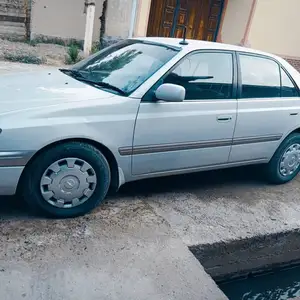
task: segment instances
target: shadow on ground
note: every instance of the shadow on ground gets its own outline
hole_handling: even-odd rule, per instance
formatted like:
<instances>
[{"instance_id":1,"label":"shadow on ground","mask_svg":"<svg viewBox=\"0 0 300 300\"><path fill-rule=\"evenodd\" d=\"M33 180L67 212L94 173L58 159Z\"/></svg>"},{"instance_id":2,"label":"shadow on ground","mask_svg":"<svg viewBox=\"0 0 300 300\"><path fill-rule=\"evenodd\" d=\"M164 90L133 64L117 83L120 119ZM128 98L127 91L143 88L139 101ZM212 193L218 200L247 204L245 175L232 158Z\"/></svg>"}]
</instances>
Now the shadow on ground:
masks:
<instances>
[{"instance_id":1,"label":"shadow on ground","mask_svg":"<svg viewBox=\"0 0 300 300\"><path fill-rule=\"evenodd\" d=\"M182 175L157 178L128 183L121 188L118 194L126 196L146 196L150 194L152 195L157 193L184 192L192 192L196 190L198 194L202 190L206 190L210 188L214 189L221 185L229 184L232 185L238 184L249 185L261 185L265 184L261 178L258 178L259 167L255 167L251 166L251 167L236 168L205 172L195 173Z\"/></svg>"},{"instance_id":2,"label":"shadow on ground","mask_svg":"<svg viewBox=\"0 0 300 300\"><path fill-rule=\"evenodd\" d=\"M228 184L233 185L237 184L250 185L261 185L265 184L256 177L257 169L253 167L246 167L242 168L239 168L205 172L189 174L177 176L172 176L145 180L129 183L123 186L117 194L110 197L116 199L126 197L135 197L139 196L146 197L149 195L174 192L192 192L197 190L197 193L201 193L201 190L215 189L222 185ZM32 218L25 203L20 198L14 197L0 197L0 218Z\"/></svg>"}]
</instances>

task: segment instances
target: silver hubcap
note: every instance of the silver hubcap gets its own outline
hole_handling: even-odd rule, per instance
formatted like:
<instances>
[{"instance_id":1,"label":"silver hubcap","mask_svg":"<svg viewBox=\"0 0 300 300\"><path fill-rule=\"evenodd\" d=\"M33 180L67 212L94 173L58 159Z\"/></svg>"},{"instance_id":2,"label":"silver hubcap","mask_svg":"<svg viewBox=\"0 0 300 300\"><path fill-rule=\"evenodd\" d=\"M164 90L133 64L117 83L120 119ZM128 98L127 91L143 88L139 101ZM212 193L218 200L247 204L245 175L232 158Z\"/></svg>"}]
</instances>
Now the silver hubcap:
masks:
<instances>
[{"instance_id":1,"label":"silver hubcap","mask_svg":"<svg viewBox=\"0 0 300 300\"><path fill-rule=\"evenodd\" d=\"M300 164L300 145L298 144L293 144L286 150L281 159L280 164L280 171L281 175L286 176L292 175L293 173L297 171Z\"/></svg>"},{"instance_id":2,"label":"silver hubcap","mask_svg":"<svg viewBox=\"0 0 300 300\"><path fill-rule=\"evenodd\" d=\"M80 205L88 200L93 194L95 190L97 182L96 174L92 166L83 160L75 158L65 158L55 162L49 166L42 176L40 184L40 188L43 198L52 205L61 208L71 208Z\"/></svg>"}]
</instances>

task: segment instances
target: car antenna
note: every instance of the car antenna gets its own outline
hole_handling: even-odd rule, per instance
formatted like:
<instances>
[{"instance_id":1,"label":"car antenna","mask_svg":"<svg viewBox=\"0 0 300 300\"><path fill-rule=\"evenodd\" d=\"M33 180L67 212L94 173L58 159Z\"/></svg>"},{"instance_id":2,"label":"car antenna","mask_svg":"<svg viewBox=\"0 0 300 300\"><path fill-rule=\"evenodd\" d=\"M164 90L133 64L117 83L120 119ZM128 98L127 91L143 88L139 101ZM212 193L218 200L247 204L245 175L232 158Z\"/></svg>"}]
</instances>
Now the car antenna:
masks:
<instances>
[{"instance_id":1,"label":"car antenna","mask_svg":"<svg viewBox=\"0 0 300 300\"><path fill-rule=\"evenodd\" d=\"M187 29L185 25L183 33L183 40L178 44L183 45L188 45L188 41L187 43L186 38Z\"/></svg>"}]
</instances>

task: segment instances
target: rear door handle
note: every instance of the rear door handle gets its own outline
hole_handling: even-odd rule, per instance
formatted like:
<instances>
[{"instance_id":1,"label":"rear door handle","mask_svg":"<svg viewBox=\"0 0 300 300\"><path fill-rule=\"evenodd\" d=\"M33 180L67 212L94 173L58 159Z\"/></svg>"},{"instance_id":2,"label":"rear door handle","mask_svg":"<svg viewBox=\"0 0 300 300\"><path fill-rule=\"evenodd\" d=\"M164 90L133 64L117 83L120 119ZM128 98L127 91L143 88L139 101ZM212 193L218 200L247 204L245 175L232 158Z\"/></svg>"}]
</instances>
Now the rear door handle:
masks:
<instances>
[{"instance_id":1,"label":"rear door handle","mask_svg":"<svg viewBox=\"0 0 300 300\"><path fill-rule=\"evenodd\" d=\"M217 119L218 122L230 122L232 120L232 116L224 115L220 115L222 116L218 116Z\"/></svg>"}]
</instances>

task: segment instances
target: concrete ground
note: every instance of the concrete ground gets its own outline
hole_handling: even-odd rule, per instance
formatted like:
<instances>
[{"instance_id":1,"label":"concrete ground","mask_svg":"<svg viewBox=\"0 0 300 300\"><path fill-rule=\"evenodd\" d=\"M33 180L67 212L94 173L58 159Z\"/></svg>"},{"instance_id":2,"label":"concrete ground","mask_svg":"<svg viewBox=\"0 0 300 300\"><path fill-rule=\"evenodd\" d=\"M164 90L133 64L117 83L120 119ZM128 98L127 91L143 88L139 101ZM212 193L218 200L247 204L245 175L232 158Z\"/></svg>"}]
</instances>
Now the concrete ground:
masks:
<instances>
[{"instance_id":1,"label":"concrete ground","mask_svg":"<svg viewBox=\"0 0 300 300\"><path fill-rule=\"evenodd\" d=\"M124 197L117 200L111 200L88 216L71 220L50 220L34 218L26 214L26 209L19 206L18 199L8 198L3 200L0 209L0 243L1 247L0 258L0 300L17 300L21 299L36 300L120 300L156 300L185 299L195 300L208 299L221 300L226 299L211 278L205 273L203 268L198 261L178 237L174 235L168 223L162 218L155 214L147 202L139 199L130 197Z\"/></svg>"},{"instance_id":2,"label":"concrete ground","mask_svg":"<svg viewBox=\"0 0 300 300\"><path fill-rule=\"evenodd\" d=\"M226 299L216 288L214 282L206 276L202 267L185 245L200 245L238 239L273 232L280 232L299 227L300 218L299 177L291 183L283 186L269 186L257 180L253 168L239 169L213 172L143 181L125 185L120 192L89 215L75 220L50 220L32 217L19 199L4 197L0 207L0 243L2 250L0 254L0 298L5 300L32 299L149 299Z\"/></svg>"},{"instance_id":3,"label":"concrete ground","mask_svg":"<svg viewBox=\"0 0 300 300\"><path fill-rule=\"evenodd\" d=\"M151 193L145 199L158 215L164 218L183 241L186 245L208 244L231 241L261 235L269 235L275 233L299 229L300 225L300 175L290 183L277 186L267 184L258 178L259 169L247 167L200 174L167 179L166 181L170 180L171 188L161 187L163 192L157 194Z\"/></svg>"},{"instance_id":4,"label":"concrete ground","mask_svg":"<svg viewBox=\"0 0 300 300\"><path fill-rule=\"evenodd\" d=\"M31 217L19 199L4 197L0 207L0 299L8 300L29 299L55 300L108 299L140 300L147 299L210 299L217 300L226 298L206 274L200 264L186 246L195 246L208 245L298 229L300 224L299 177L287 185L277 186L268 185L258 179L259 170L255 168L239 168L236 169L143 181L125 185L117 195L108 199L106 203L87 216L73 220L50 220ZM0 63L0 74L10 72L14 67L10 64L5 66Z\"/></svg>"}]
</instances>

